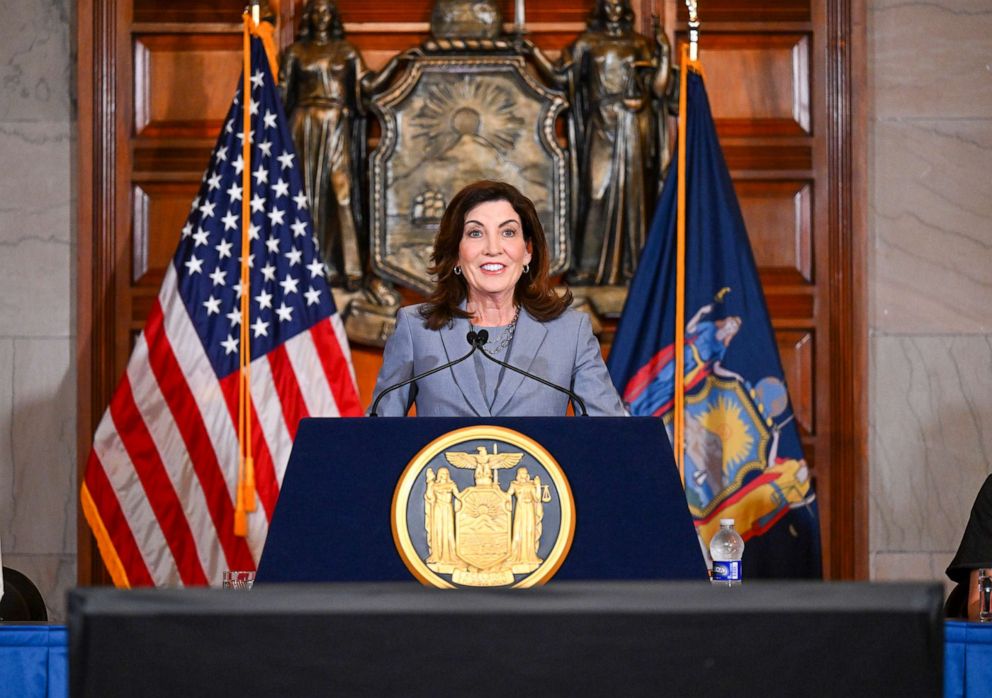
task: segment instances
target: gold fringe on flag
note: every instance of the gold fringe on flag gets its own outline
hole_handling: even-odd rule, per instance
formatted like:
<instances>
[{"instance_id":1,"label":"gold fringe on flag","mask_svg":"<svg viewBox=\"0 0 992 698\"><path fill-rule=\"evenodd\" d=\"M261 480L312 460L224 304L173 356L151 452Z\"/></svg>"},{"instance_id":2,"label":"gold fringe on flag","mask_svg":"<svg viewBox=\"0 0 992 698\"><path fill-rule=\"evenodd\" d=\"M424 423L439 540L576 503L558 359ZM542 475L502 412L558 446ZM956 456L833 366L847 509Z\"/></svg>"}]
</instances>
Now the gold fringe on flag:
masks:
<instances>
[{"instance_id":1,"label":"gold fringe on flag","mask_svg":"<svg viewBox=\"0 0 992 698\"><path fill-rule=\"evenodd\" d=\"M274 39L274 27L267 22L259 22L259 4L253 1L249 12L243 14L243 91L242 95L243 131L242 157L244 165L242 173L241 260L241 316L239 350L238 450L239 456L234 529L236 536L247 537L247 514L256 510L257 504L254 465L251 442L252 425L251 412L251 375L250 326L250 232L251 166L251 36L258 36L262 41L274 80L278 72Z\"/></svg>"}]
</instances>

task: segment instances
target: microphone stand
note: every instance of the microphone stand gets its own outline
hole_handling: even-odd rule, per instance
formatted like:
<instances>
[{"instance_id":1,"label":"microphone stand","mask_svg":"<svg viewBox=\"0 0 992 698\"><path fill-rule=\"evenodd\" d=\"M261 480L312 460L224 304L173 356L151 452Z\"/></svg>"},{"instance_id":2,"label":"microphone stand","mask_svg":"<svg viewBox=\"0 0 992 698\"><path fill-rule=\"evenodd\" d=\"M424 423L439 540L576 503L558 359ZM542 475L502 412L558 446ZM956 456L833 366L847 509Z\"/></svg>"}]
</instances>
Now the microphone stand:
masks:
<instances>
[{"instance_id":1,"label":"microphone stand","mask_svg":"<svg viewBox=\"0 0 992 698\"><path fill-rule=\"evenodd\" d=\"M373 403L369 413L369 417L377 417L377 407L382 398L391 392L453 366L464 361L474 354L477 349L479 349L478 336L475 331L471 331L466 335L466 339L472 348L467 354L455 360L441 365L393 385L382 391ZM488 338L488 333L486 333L486 341Z\"/></svg>"},{"instance_id":2,"label":"microphone stand","mask_svg":"<svg viewBox=\"0 0 992 698\"><path fill-rule=\"evenodd\" d=\"M584 401L575 393L568 389L551 382L536 375L514 366L491 355L485 350L484 345L488 340L488 330L480 330L478 333L470 332L469 341L488 359L504 367L536 381L546 386L554 389L567 395L572 401L581 411L580 416L588 416ZM474 334L474 339L470 336Z\"/></svg>"}]
</instances>

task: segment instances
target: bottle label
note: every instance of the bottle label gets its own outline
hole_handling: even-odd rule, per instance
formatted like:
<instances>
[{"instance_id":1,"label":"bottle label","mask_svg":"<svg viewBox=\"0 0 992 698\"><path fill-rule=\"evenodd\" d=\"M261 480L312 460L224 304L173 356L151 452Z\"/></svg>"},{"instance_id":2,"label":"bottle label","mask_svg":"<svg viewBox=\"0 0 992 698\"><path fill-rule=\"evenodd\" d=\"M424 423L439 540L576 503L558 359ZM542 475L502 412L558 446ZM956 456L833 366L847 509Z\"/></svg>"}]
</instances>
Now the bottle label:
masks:
<instances>
[{"instance_id":1,"label":"bottle label","mask_svg":"<svg viewBox=\"0 0 992 698\"><path fill-rule=\"evenodd\" d=\"M713 573L712 580L715 582L737 582L741 581L741 561L714 561L713 566Z\"/></svg>"}]
</instances>

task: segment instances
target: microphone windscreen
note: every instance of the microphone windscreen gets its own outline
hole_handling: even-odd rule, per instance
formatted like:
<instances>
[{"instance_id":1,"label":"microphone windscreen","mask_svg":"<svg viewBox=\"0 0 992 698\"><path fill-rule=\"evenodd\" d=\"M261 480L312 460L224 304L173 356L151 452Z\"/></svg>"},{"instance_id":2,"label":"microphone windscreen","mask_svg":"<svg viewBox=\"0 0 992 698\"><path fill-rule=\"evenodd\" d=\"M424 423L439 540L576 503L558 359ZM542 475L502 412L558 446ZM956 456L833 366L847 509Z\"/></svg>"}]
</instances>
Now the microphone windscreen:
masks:
<instances>
[{"instance_id":1,"label":"microphone windscreen","mask_svg":"<svg viewBox=\"0 0 992 698\"><path fill-rule=\"evenodd\" d=\"M470 330L466 336L467 343L471 346L475 346L477 339L477 334L474 330Z\"/></svg>"},{"instance_id":2,"label":"microphone windscreen","mask_svg":"<svg viewBox=\"0 0 992 698\"><path fill-rule=\"evenodd\" d=\"M483 345L487 343L489 338L488 331L484 329L477 331L477 341L479 345Z\"/></svg>"}]
</instances>

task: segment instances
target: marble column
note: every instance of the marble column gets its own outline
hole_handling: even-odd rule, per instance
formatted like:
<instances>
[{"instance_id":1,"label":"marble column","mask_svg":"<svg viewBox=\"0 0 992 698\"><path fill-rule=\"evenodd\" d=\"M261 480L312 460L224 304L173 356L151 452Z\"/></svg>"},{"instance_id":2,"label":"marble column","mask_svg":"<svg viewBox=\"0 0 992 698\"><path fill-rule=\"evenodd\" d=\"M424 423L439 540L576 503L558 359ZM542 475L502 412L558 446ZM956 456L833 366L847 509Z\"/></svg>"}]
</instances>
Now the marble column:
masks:
<instances>
[{"instance_id":1,"label":"marble column","mask_svg":"<svg viewBox=\"0 0 992 698\"><path fill-rule=\"evenodd\" d=\"M73 178L74 112L72 38L74 34L74 4L68 0L27 0L5 4L0 30L0 290L0 533L4 565L24 572L38 585L48 605L50 620L64 620L65 592L76 580L75 373L75 264Z\"/></svg>"},{"instance_id":2,"label":"marble column","mask_svg":"<svg viewBox=\"0 0 992 698\"><path fill-rule=\"evenodd\" d=\"M871 438L870 451L870 539L872 576L877 579L944 579L944 570L955 552L977 490L992 470L992 63L992 7L987 0L938 0L926 3L879 0L869 3L870 182L869 198L872 250L870 273Z\"/></svg>"}]
</instances>

